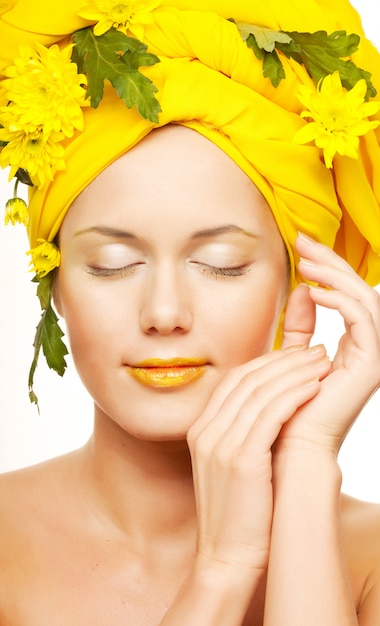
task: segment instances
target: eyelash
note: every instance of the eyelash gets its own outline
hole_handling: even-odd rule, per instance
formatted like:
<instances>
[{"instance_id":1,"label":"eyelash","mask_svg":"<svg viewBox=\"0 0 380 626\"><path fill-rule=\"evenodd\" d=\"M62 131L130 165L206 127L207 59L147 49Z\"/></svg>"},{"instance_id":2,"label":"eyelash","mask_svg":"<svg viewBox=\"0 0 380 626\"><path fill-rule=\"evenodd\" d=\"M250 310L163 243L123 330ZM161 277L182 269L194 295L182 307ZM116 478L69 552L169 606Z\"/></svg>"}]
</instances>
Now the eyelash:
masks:
<instances>
[{"instance_id":1,"label":"eyelash","mask_svg":"<svg viewBox=\"0 0 380 626\"><path fill-rule=\"evenodd\" d=\"M220 276L227 277L236 277L241 276L249 272L250 270L249 266L245 265L234 267L219 267L198 263L194 263L201 268L202 273L210 274L216 277ZM139 263L134 264L119 268L106 268L90 266L86 266L86 270L89 274L100 277L124 276L128 274L141 264Z\"/></svg>"},{"instance_id":2,"label":"eyelash","mask_svg":"<svg viewBox=\"0 0 380 626\"><path fill-rule=\"evenodd\" d=\"M89 274L100 277L124 276L130 273L133 269L142 264L138 263L137 263L119 268L106 268L91 266L86 266L85 269Z\"/></svg>"},{"instance_id":3,"label":"eyelash","mask_svg":"<svg viewBox=\"0 0 380 626\"><path fill-rule=\"evenodd\" d=\"M216 277L220 276L227 277L234 277L241 276L245 274L250 271L249 266L245 265L240 266L236 267L217 267L208 265L198 264L202 268L202 272L213 275Z\"/></svg>"}]
</instances>

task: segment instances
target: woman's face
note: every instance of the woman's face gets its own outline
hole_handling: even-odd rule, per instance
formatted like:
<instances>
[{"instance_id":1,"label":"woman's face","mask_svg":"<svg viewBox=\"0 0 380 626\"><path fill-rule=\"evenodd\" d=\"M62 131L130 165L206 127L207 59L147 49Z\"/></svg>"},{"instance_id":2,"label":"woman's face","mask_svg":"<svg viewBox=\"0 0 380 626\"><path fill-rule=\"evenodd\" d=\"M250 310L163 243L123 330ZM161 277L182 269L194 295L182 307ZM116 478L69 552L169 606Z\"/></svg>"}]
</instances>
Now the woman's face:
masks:
<instances>
[{"instance_id":1,"label":"woman's face","mask_svg":"<svg viewBox=\"0 0 380 626\"><path fill-rule=\"evenodd\" d=\"M111 419L133 436L153 440L181 439L204 408L213 390L228 370L270 350L287 293L287 259L284 246L269 208L253 184L231 159L212 143L192 130L177 126L170 126L152 133L137 146L106 169L74 202L63 223L60 234L61 262L55 292L56 306L66 321L73 357L82 380L94 399L97 413Z\"/></svg>"}]
</instances>

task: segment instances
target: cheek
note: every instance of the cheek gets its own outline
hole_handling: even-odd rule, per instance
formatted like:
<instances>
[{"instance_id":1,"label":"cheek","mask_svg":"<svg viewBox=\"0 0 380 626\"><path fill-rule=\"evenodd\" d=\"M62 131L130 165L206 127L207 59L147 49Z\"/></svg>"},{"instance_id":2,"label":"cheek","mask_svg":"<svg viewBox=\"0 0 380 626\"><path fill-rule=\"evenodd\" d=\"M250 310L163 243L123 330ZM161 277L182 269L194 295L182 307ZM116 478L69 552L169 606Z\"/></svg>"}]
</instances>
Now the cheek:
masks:
<instances>
[{"instance_id":1,"label":"cheek","mask_svg":"<svg viewBox=\"0 0 380 626\"><path fill-rule=\"evenodd\" d=\"M270 275L266 274L267 278L253 283L251 289L245 291L244 295L235 299L230 298L226 299L214 308L212 316L208 313L209 318L207 333L218 352L218 360L227 366L234 366L248 361L273 349L276 334L286 300L287 290L287 279L281 281L276 278L271 280Z\"/></svg>"},{"instance_id":2,"label":"cheek","mask_svg":"<svg viewBox=\"0 0 380 626\"><path fill-rule=\"evenodd\" d=\"M232 365L237 365L268 352L272 349L280 317L281 309L277 312L272 308L256 302L244 302L245 308L244 313L238 313L229 319L231 319L226 336L226 340L228 344L229 359Z\"/></svg>"},{"instance_id":3,"label":"cheek","mask_svg":"<svg viewBox=\"0 0 380 626\"><path fill-rule=\"evenodd\" d=\"M109 294L89 288L72 279L66 283L63 276L59 282L59 297L61 305L61 312L65 320L68 335L72 354L78 368L85 363L91 367L95 368L100 365L103 360L109 359L119 345L121 334L128 332L129 323L126 317L127 308L118 303L110 302ZM71 285L78 285L77 289L73 289Z\"/></svg>"}]
</instances>

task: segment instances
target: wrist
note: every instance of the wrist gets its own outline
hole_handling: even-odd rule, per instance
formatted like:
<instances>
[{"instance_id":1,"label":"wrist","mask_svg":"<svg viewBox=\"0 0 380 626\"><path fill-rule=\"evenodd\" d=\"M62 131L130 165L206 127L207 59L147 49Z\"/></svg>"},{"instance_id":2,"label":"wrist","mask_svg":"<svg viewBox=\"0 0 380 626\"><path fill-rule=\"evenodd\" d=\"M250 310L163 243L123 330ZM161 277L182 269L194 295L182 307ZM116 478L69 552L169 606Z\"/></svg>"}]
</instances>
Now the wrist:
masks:
<instances>
[{"instance_id":1,"label":"wrist","mask_svg":"<svg viewBox=\"0 0 380 626\"><path fill-rule=\"evenodd\" d=\"M273 464L273 478L275 486L291 484L293 489L295 484L299 490L305 490L310 494L315 493L316 482L318 485L318 491L327 494L333 492L340 492L342 481L342 473L336 456L332 451L322 449L310 450L281 449L274 455Z\"/></svg>"},{"instance_id":2,"label":"wrist","mask_svg":"<svg viewBox=\"0 0 380 626\"><path fill-rule=\"evenodd\" d=\"M177 626L178 622L183 626L190 626L201 623L205 626L240 626L244 619L256 589L262 581L262 574L258 577L258 572L250 572L240 566L220 562L199 555L195 560L193 567L188 578L176 600L161 623L162 626Z\"/></svg>"},{"instance_id":3,"label":"wrist","mask_svg":"<svg viewBox=\"0 0 380 626\"><path fill-rule=\"evenodd\" d=\"M252 591L261 579L267 568L248 567L239 563L226 562L203 555L198 555L195 560L192 571L192 575L195 581L202 587L206 588L210 591L216 589L224 596L225 594L235 595L237 593L251 595Z\"/></svg>"},{"instance_id":4,"label":"wrist","mask_svg":"<svg viewBox=\"0 0 380 626\"><path fill-rule=\"evenodd\" d=\"M232 604L236 603L246 610L257 589L261 587L263 578L267 573L268 560L264 567L252 567L237 563L220 561L203 555L199 555L195 560L192 572L194 579L201 589L207 590L208 594L218 596L222 599L223 604L226 608Z\"/></svg>"},{"instance_id":5,"label":"wrist","mask_svg":"<svg viewBox=\"0 0 380 626\"><path fill-rule=\"evenodd\" d=\"M282 467L295 470L300 469L307 471L314 471L318 467L322 467L329 471L335 472L339 467L336 452L329 448L317 447L309 446L304 448L300 447L289 447L274 447L273 462L273 467Z\"/></svg>"}]
</instances>

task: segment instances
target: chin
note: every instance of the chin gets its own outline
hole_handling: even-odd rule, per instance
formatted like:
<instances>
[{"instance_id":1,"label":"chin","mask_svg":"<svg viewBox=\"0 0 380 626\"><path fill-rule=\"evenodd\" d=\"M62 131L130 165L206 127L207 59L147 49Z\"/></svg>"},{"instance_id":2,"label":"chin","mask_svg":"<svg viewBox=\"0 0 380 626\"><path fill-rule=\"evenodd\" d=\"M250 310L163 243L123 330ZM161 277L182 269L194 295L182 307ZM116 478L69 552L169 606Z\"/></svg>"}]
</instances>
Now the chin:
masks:
<instances>
[{"instance_id":1,"label":"chin","mask_svg":"<svg viewBox=\"0 0 380 626\"><path fill-rule=\"evenodd\" d=\"M169 441L186 441L188 430L196 420L199 414L186 416L182 415L179 419L178 415L172 416L165 415L165 416L156 415L154 419L148 416L137 424L129 425L125 424L124 430L138 439L160 442Z\"/></svg>"},{"instance_id":2,"label":"chin","mask_svg":"<svg viewBox=\"0 0 380 626\"><path fill-rule=\"evenodd\" d=\"M117 436L123 437L122 433L139 440L155 442L177 442L186 440L188 430L201 414L207 402L201 403L197 402L187 403L177 402L160 402L140 403L133 402L133 408L129 403L127 410L117 406L107 406L95 403L95 425L103 431L113 432Z\"/></svg>"}]
</instances>

